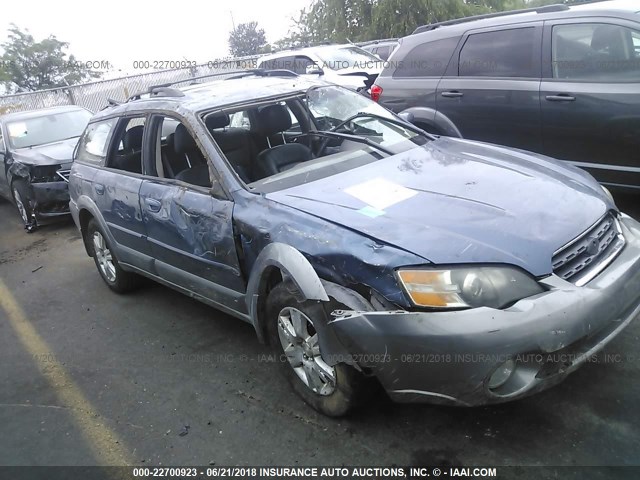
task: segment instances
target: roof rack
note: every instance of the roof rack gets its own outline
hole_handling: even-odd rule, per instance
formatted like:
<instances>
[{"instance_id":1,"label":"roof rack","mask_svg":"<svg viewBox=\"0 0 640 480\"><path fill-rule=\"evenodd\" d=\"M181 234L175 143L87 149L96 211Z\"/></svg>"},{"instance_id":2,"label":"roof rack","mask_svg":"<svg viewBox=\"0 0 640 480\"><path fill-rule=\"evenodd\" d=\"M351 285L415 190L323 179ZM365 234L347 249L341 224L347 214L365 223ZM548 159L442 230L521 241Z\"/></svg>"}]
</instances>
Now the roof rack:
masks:
<instances>
[{"instance_id":1,"label":"roof rack","mask_svg":"<svg viewBox=\"0 0 640 480\"><path fill-rule=\"evenodd\" d=\"M537 13L541 14L568 10L569 6L562 4L554 4L541 7L523 9L492 13L460 18L456 19L424 25L416 28L412 34L416 34L434 30L440 27L454 25L479 20L526 13Z\"/></svg>"},{"instance_id":2,"label":"roof rack","mask_svg":"<svg viewBox=\"0 0 640 480\"><path fill-rule=\"evenodd\" d=\"M148 94L151 97L183 97L185 93L176 88L170 88L176 84L191 82L190 85L195 85L197 80L222 76L234 75L227 80L243 78L249 76L257 76L268 77L272 76L297 77L297 74L289 70L246 69L244 70L237 70L225 72L221 72L198 76L151 86L147 91L137 93L129 97L126 102L142 99L142 95Z\"/></svg>"}]
</instances>

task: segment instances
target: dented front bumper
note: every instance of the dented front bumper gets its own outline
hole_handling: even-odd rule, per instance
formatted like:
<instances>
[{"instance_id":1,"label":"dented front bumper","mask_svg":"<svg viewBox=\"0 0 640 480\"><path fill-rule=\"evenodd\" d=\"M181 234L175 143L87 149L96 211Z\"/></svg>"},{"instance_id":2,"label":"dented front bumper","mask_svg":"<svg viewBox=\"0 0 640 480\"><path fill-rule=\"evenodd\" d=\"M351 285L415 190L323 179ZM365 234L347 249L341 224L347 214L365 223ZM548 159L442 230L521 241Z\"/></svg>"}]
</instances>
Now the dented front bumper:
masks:
<instances>
[{"instance_id":1,"label":"dented front bumper","mask_svg":"<svg viewBox=\"0 0 640 480\"><path fill-rule=\"evenodd\" d=\"M31 183L31 189L33 196L36 217L40 220L47 219L54 217L69 215L69 200L68 183L64 181L55 181L53 182L35 182Z\"/></svg>"},{"instance_id":2,"label":"dented front bumper","mask_svg":"<svg viewBox=\"0 0 640 480\"><path fill-rule=\"evenodd\" d=\"M627 244L615 260L598 276L583 287L578 287L553 275L541 281L548 288L547 292L518 302L512 307L502 310L479 308L453 312L350 312L332 320L330 324L340 342L351 355L351 360L377 377L392 399L403 402L421 402L444 403L469 406L502 402L526 396L556 384L585 362L595 359L595 355L633 320L640 315L640 224L626 215L620 220ZM491 376L509 360L514 362L513 372L503 384L493 388L489 387Z\"/></svg>"}]
</instances>

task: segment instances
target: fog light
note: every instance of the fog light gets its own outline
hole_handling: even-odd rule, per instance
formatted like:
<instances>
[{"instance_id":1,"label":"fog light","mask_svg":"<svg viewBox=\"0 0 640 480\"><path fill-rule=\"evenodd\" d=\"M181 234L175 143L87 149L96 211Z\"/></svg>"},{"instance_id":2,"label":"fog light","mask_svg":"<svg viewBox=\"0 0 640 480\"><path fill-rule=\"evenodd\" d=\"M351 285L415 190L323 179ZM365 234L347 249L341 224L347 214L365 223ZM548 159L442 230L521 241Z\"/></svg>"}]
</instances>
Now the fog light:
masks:
<instances>
[{"instance_id":1,"label":"fog light","mask_svg":"<svg viewBox=\"0 0 640 480\"><path fill-rule=\"evenodd\" d=\"M511 358L499 366L490 377L488 384L489 389L495 389L505 384L509 379L515 370L515 363Z\"/></svg>"}]
</instances>

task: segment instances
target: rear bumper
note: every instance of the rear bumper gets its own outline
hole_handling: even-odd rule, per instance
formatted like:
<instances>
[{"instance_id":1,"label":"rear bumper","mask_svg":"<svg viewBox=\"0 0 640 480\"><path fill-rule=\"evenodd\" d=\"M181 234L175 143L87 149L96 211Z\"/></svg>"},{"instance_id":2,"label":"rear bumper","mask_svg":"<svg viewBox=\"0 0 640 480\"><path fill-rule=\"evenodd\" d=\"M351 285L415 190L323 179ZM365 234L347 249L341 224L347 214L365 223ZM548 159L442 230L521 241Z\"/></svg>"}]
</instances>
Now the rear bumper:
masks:
<instances>
[{"instance_id":1,"label":"rear bumper","mask_svg":"<svg viewBox=\"0 0 640 480\"><path fill-rule=\"evenodd\" d=\"M623 216L621 223L627 244L621 253L600 275L583 287L578 287L555 276L542 280L549 291L524 300L505 310L482 308L453 312L352 312L332 320L330 324L340 341L353 356L350 360L373 373L394 400L405 402L421 402L444 403L470 406L502 402L526 396L556 384L581 365L591 360L633 320L640 315L640 224L629 217ZM489 377L509 358L515 362L514 372L502 386L489 389Z\"/></svg>"}]
</instances>

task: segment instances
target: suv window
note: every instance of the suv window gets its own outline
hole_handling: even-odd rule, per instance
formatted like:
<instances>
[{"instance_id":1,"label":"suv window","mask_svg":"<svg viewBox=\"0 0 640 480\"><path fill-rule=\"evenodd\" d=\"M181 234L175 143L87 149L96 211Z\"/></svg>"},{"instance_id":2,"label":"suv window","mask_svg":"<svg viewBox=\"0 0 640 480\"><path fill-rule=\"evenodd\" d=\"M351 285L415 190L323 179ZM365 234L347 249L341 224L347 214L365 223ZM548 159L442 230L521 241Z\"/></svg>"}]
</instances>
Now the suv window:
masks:
<instances>
[{"instance_id":1,"label":"suv window","mask_svg":"<svg viewBox=\"0 0 640 480\"><path fill-rule=\"evenodd\" d=\"M459 76L521 77L539 77L539 72L536 72L534 57L536 50L536 31L534 27L526 27L524 28L510 29L480 33L469 35L460 53L459 60Z\"/></svg>"},{"instance_id":2,"label":"suv window","mask_svg":"<svg viewBox=\"0 0 640 480\"><path fill-rule=\"evenodd\" d=\"M459 41L460 37L452 37L424 43L415 47L399 62L397 67L393 74L393 77L401 78L420 77L438 77L443 76L452 55Z\"/></svg>"},{"instance_id":3,"label":"suv window","mask_svg":"<svg viewBox=\"0 0 640 480\"><path fill-rule=\"evenodd\" d=\"M110 119L94 123L88 125L85 132L79 142L77 152L76 159L92 163L99 164L106 158L109 141L113 128L118 119Z\"/></svg>"},{"instance_id":4,"label":"suv window","mask_svg":"<svg viewBox=\"0 0 640 480\"><path fill-rule=\"evenodd\" d=\"M637 81L640 77L640 32L631 29L623 26L607 24L593 24L581 23L579 24L557 25L553 27L552 36L552 62L554 78L583 80L606 81Z\"/></svg>"},{"instance_id":5,"label":"suv window","mask_svg":"<svg viewBox=\"0 0 640 480\"><path fill-rule=\"evenodd\" d=\"M112 149L106 162L107 167L113 168L133 173L142 174L142 154L143 138L146 120L145 117L134 117L122 119L116 130L113 144L118 146L115 151Z\"/></svg>"}]
</instances>

